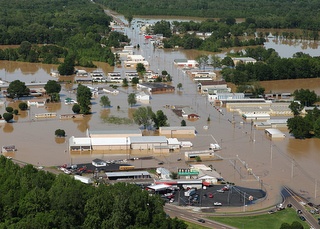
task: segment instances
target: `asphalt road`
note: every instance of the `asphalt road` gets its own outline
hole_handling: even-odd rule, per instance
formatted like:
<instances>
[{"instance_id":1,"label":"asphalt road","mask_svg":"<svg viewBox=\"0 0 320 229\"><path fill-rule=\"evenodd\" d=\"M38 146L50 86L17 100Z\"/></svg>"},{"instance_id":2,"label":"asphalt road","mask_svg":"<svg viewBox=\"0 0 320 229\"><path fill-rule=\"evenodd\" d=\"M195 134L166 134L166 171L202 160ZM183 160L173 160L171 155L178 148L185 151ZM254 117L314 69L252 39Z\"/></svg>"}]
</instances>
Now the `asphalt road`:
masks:
<instances>
[{"instance_id":1,"label":"asphalt road","mask_svg":"<svg viewBox=\"0 0 320 229\"><path fill-rule=\"evenodd\" d=\"M169 204L166 204L164 207L165 212L172 218L176 217L185 221L191 222L197 224L207 227L215 229L236 229L236 228L213 221L206 218L202 218L201 215L193 212L186 211L185 209L181 209L177 207L173 206ZM198 221L200 219L204 219L205 221L206 222L202 223Z\"/></svg>"}]
</instances>

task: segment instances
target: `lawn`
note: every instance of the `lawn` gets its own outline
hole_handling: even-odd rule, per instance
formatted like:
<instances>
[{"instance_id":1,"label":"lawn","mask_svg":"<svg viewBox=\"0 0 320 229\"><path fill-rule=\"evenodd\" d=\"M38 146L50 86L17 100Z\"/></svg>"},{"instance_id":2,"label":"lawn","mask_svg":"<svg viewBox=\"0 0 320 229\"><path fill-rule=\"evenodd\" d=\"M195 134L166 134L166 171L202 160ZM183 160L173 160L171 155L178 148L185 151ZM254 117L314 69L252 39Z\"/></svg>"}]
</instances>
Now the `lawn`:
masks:
<instances>
[{"instance_id":1,"label":"lawn","mask_svg":"<svg viewBox=\"0 0 320 229\"><path fill-rule=\"evenodd\" d=\"M209 229L209 227L200 226L200 225L192 223L186 221L184 222L188 225L187 229Z\"/></svg>"},{"instance_id":2,"label":"lawn","mask_svg":"<svg viewBox=\"0 0 320 229\"><path fill-rule=\"evenodd\" d=\"M286 222L286 223L290 224L294 221L297 221L301 223L304 227L305 228L309 228L308 224L307 223L300 220L296 213L294 209L287 208L284 210L276 212L273 214L267 214L255 216L228 217L208 217L212 220L236 227L242 229L242 228L249 229L257 229L255 228L264 229L278 229L280 228L282 223Z\"/></svg>"}]
</instances>

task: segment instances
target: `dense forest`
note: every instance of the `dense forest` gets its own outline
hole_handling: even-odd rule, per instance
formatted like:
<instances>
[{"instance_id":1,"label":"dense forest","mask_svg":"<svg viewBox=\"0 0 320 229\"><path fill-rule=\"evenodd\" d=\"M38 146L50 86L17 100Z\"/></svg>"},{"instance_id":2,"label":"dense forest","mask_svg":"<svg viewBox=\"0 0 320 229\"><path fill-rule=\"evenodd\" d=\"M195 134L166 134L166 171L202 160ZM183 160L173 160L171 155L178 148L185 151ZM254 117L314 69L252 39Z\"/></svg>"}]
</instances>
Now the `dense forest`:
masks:
<instances>
[{"instance_id":1,"label":"dense forest","mask_svg":"<svg viewBox=\"0 0 320 229\"><path fill-rule=\"evenodd\" d=\"M101 7L86 0L79 0L75 1L67 0L55 0L54 2L47 0L41 1L37 0L27 1L20 1L0 0L0 45L24 45L18 49L12 48L0 51L0 60L6 60L51 63L59 63L58 58L63 58L69 54L75 56L76 63L80 65L92 67L92 61L108 62L110 65L114 65L114 56L109 47L113 46L117 47L121 41L127 41L127 38L122 34L110 32L109 24L112 18L106 15ZM38 47L36 44L42 44Z\"/></svg>"},{"instance_id":2,"label":"dense forest","mask_svg":"<svg viewBox=\"0 0 320 229\"><path fill-rule=\"evenodd\" d=\"M100 3L113 10L125 15L167 15L212 18L224 18L228 17L239 18L255 18L258 28L298 28L312 30L320 30L320 21L318 20L320 13L318 10L320 7L320 2L317 0L311 0L307 1L301 0L248 0L244 1L234 0L158 0L124 0L120 1L100 0L96 0L96 2Z\"/></svg>"},{"instance_id":3,"label":"dense forest","mask_svg":"<svg viewBox=\"0 0 320 229\"><path fill-rule=\"evenodd\" d=\"M27 165L22 168L3 156L0 156L0 228L29 228L31 229L46 228L111 228L117 229L130 228L148 229L175 228L183 229L187 227L181 220L168 218L163 209L164 201L158 196L150 196L147 191L142 191L140 187L131 184L119 183L110 186L100 185L98 187L88 186L64 174L56 175L35 168L31 165Z\"/></svg>"}]
</instances>

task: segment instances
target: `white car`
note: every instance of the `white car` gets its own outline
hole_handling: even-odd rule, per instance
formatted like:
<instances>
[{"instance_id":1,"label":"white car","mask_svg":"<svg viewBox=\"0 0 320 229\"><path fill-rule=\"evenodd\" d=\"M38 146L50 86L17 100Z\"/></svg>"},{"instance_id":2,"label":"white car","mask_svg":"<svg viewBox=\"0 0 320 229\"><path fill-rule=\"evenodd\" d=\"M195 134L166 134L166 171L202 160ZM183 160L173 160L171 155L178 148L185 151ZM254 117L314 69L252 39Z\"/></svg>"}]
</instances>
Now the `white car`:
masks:
<instances>
[{"instance_id":1,"label":"white car","mask_svg":"<svg viewBox=\"0 0 320 229\"><path fill-rule=\"evenodd\" d=\"M218 202L214 202L214 206L222 206L222 203Z\"/></svg>"},{"instance_id":2,"label":"white car","mask_svg":"<svg viewBox=\"0 0 320 229\"><path fill-rule=\"evenodd\" d=\"M172 198L168 201L171 203L173 203L174 202L174 198Z\"/></svg>"}]
</instances>

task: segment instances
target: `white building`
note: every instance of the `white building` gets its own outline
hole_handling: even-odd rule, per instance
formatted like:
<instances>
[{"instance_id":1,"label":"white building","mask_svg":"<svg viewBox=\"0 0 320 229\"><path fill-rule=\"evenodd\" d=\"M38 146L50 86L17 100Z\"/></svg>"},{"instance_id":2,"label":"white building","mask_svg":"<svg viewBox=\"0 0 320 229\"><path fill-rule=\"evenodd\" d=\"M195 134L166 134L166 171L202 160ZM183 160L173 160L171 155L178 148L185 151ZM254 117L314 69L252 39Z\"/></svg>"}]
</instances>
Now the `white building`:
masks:
<instances>
[{"instance_id":1,"label":"white building","mask_svg":"<svg viewBox=\"0 0 320 229\"><path fill-rule=\"evenodd\" d=\"M127 55L127 60L124 61L124 65L127 67L137 67L135 66L139 63L143 64L146 68L149 67L149 62L145 60L145 58L141 55Z\"/></svg>"}]
</instances>

